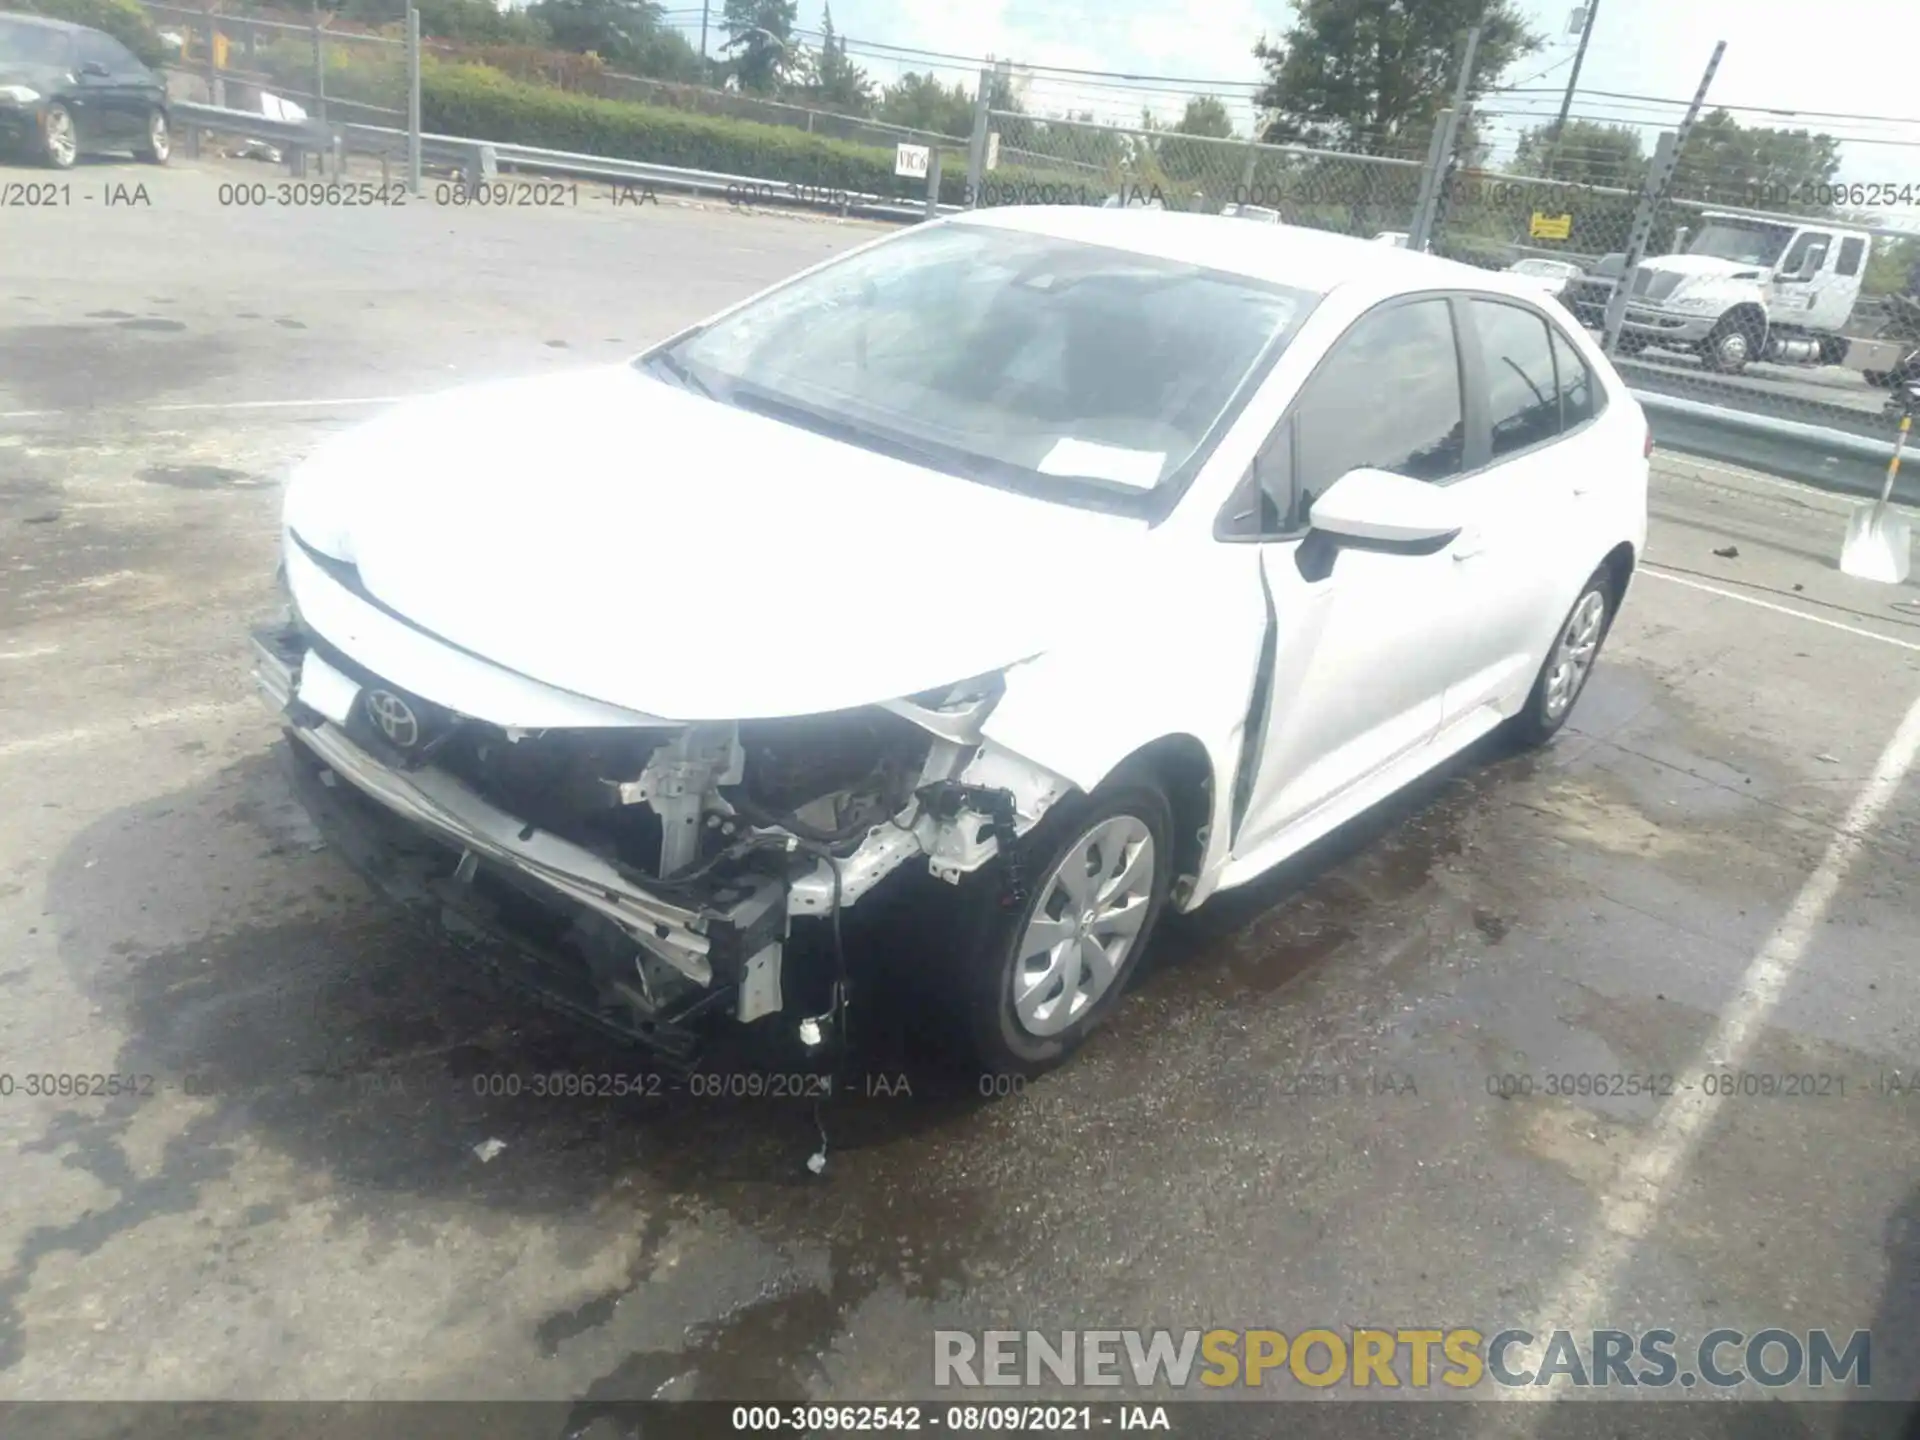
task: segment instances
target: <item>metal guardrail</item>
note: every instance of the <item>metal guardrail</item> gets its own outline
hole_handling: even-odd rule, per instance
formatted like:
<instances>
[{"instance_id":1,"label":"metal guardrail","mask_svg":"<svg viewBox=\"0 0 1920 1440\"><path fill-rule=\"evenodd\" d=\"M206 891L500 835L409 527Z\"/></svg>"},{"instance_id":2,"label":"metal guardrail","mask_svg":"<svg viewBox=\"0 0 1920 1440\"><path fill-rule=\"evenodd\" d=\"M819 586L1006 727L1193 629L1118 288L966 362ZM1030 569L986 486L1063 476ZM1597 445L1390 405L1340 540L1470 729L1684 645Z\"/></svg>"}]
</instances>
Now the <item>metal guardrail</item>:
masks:
<instances>
[{"instance_id":1,"label":"metal guardrail","mask_svg":"<svg viewBox=\"0 0 1920 1440\"><path fill-rule=\"evenodd\" d=\"M421 135L423 163L458 172L464 184L476 187L504 173L569 176L727 199L751 196L753 204L819 209L818 188L804 187L812 195L796 193L784 182L757 177L434 134ZM321 153L368 154L391 158L405 156L408 131L349 122L283 121L241 110L177 101L170 106L176 130L201 130L262 140L287 152L286 161L295 174L304 174L307 158ZM868 192L835 189L831 193L845 202L835 208L843 215L908 222L961 209L952 205L905 201Z\"/></svg>"},{"instance_id":2,"label":"metal guardrail","mask_svg":"<svg viewBox=\"0 0 1920 1440\"><path fill-rule=\"evenodd\" d=\"M1690 455L1747 466L1837 493L1877 497L1894 450L1893 442L1819 425L1705 403L1673 395L1633 388L1650 421L1656 444ZM1920 506L1920 474L1911 468L1901 471L1893 497L1904 504Z\"/></svg>"}]
</instances>

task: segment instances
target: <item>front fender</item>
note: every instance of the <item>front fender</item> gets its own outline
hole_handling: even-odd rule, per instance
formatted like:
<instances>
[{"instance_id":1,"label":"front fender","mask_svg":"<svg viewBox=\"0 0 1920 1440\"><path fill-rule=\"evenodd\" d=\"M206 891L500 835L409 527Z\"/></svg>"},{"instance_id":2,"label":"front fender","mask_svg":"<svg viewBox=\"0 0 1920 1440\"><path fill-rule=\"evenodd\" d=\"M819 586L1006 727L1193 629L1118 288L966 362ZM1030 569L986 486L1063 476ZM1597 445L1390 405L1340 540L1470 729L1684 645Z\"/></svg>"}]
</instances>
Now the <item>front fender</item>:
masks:
<instances>
[{"instance_id":1,"label":"front fender","mask_svg":"<svg viewBox=\"0 0 1920 1440\"><path fill-rule=\"evenodd\" d=\"M1173 736L1192 736L1205 749L1212 767L1214 808L1209 864L1226 839L1225 817L1239 765L1267 616L1258 548L1250 545L1205 544L1190 562L1165 567L1158 576L1090 583L1082 635L1006 671L1004 694L981 729L986 739L1092 792L1123 762L1149 744Z\"/></svg>"}]
</instances>

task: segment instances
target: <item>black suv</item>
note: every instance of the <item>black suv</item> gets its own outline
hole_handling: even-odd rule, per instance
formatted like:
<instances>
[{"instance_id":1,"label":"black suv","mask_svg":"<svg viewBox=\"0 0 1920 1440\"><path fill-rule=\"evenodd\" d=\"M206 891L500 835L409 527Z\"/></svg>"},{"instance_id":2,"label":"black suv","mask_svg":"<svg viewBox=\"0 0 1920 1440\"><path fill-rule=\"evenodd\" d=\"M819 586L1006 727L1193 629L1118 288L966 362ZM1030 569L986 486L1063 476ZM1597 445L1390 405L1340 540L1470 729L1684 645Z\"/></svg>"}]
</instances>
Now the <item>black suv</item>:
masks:
<instances>
[{"instance_id":1,"label":"black suv","mask_svg":"<svg viewBox=\"0 0 1920 1440\"><path fill-rule=\"evenodd\" d=\"M150 163L166 163L171 144L166 91L161 79L121 43L105 33L71 23L12 13L0 13L0 147L19 151L61 170L71 167L83 152L127 151Z\"/></svg>"}]
</instances>

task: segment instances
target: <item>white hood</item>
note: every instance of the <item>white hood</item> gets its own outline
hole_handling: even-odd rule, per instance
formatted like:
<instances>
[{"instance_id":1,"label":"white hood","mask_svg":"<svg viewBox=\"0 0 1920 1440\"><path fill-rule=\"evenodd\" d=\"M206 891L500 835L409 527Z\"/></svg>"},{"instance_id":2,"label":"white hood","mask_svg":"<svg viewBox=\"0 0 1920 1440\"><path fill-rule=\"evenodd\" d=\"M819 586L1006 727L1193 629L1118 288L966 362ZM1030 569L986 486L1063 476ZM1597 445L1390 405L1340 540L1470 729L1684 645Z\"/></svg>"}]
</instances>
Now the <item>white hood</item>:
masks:
<instances>
[{"instance_id":1,"label":"white hood","mask_svg":"<svg viewBox=\"0 0 1920 1440\"><path fill-rule=\"evenodd\" d=\"M1673 254L1645 259L1642 267L1653 273L1675 274L1688 278L1726 278L1739 274L1762 277L1769 273L1769 267L1707 255Z\"/></svg>"},{"instance_id":2,"label":"white hood","mask_svg":"<svg viewBox=\"0 0 1920 1440\"><path fill-rule=\"evenodd\" d=\"M706 400L622 366L464 388L404 405L330 443L294 475L285 520L308 545L355 564L370 595L428 632L530 678L610 704L673 720L742 719L824 712L901 696L998 669L1047 649L1065 625L1114 624L1148 533L1144 523L1041 501L942 475Z\"/></svg>"}]
</instances>

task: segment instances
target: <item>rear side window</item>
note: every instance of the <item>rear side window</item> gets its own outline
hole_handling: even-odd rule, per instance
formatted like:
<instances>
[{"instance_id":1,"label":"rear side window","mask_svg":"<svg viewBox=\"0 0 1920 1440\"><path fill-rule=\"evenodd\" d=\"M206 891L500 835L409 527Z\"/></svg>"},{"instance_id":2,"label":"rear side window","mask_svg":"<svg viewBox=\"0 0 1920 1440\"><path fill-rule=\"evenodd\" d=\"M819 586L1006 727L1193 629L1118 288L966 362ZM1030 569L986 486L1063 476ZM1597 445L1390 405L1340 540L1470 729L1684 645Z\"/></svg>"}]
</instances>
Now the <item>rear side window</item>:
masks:
<instances>
[{"instance_id":1,"label":"rear side window","mask_svg":"<svg viewBox=\"0 0 1920 1440\"><path fill-rule=\"evenodd\" d=\"M1598 415L1604 407L1604 400L1593 373L1569 340L1555 327L1549 326L1560 405L1560 423L1562 431L1569 431Z\"/></svg>"},{"instance_id":2,"label":"rear side window","mask_svg":"<svg viewBox=\"0 0 1920 1440\"><path fill-rule=\"evenodd\" d=\"M79 37L79 58L82 63L92 62L100 64L110 75L121 76L136 73L141 67L133 55L115 40L103 34L83 31Z\"/></svg>"},{"instance_id":3,"label":"rear side window","mask_svg":"<svg viewBox=\"0 0 1920 1440\"><path fill-rule=\"evenodd\" d=\"M1364 316L1338 341L1309 381L1295 413L1297 514L1349 470L1364 467L1381 469L1423 480L1440 481L1461 473L1464 454L1464 415L1458 358L1450 307L1442 298L1393 305Z\"/></svg>"},{"instance_id":4,"label":"rear side window","mask_svg":"<svg viewBox=\"0 0 1920 1440\"><path fill-rule=\"evenodd\" d=\"M1548 325L1543 315L1516 305L1473 298L1469 305L1480 341L1491 428L1491 460L1496 460L1555 438L1561 431L1563 406L1556 380L1556 363Z\"/></svg>"},{"instance_id":5,"label":"rear side window","mask_svg":"<svg viewBox=\"0 0 1920 1440\"><path fill-rule=\"evenodd\" d=\"M1836 268L1839 276L1852 276L1859 273L1865 249L1865 241L1858 237L1849 237L1842 241Z\"/></svg>"}]
</instances>

